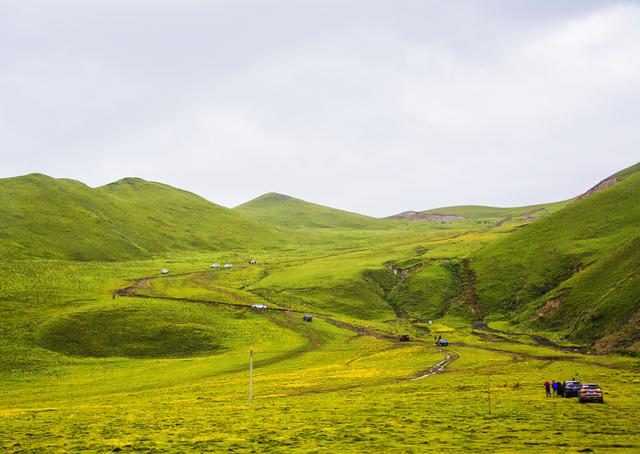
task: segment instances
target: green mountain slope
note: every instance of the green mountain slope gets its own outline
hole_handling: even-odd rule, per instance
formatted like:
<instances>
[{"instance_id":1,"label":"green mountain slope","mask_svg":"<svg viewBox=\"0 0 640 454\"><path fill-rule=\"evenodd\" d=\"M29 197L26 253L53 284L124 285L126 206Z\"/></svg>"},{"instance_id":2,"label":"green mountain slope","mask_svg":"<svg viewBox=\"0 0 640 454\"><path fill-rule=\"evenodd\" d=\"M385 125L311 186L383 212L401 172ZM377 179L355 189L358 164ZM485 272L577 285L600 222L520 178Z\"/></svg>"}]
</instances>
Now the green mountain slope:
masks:
<instances>
[{"instance_id":1,"label":"green mountain slope","mask_svg":"<svg viewBox=\"0 0 640 454\"><path fill-rule=\"evenodd\" d=\"M234 208L234 211L244 214L262 222L278 227L292 229L325 228L350 229L367 229L386 228L393 225L387 221L311 203L285 195L276 193L268 193Z\"/></svg>"},{"instance_id":2,"label":"green mountain slope","mask_svg":"<svg viewBox=\"0 0 640 454\"><path fill-rule=\"evenodd\" d=\"M34 174L25 176L0 180L0 252L6 258L20 258L35 257L55 259L92 260L115 260L136 259L172 251L244 248L273 242L280 238L279 232L193 194L164 185L137 179L125 179L100 188L93 189L77 181L51 178L43 175Z\"/></svg>"},{"instance_id":3,"label":"green mountain slope","mask_svg":"<svg viewBox=\"0 0 640 454\"><path fill-rule=\"evenodd\" d=\"M565 208L484 247L471 257L472 268L477 278L477 290L483 315L507 315L538 328L562 329L573 339L593 342L605 336L614 336L620 330L630 331L626 325L637 317L640 306L638 291L640 279L640 167L636 165L615 175L617 181L612 184L598 185L599 189L568 204ZM608 345L626 349L633 341L620 338L620 342L611 341Z\"/></svg>"}]
</instances>

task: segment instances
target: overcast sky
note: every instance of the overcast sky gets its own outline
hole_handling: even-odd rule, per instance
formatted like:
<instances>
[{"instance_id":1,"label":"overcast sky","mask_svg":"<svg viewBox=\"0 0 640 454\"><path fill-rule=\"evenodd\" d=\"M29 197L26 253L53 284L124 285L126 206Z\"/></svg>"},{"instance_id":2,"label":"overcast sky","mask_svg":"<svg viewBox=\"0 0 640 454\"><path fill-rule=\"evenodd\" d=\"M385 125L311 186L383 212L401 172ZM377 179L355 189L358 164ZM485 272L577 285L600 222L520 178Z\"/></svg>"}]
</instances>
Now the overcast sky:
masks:
<instances>
[{"instance_id":1,"label":"overcast sky","mask_svg":"<svg viewBox=\"0 0 640 454\"><path fill-rule=\"evenodd\" d=\"M234 206L266 192L281 192L318 203L376 216L457 204L522 205L570 198L612 173L640 160L640 1L552 1L304 0L274 1L158 0L58 1L0 0L0 178L35 172L81 180L93 187L132 175L187 189L225 206Z\"/></svg>"}]
</instances>

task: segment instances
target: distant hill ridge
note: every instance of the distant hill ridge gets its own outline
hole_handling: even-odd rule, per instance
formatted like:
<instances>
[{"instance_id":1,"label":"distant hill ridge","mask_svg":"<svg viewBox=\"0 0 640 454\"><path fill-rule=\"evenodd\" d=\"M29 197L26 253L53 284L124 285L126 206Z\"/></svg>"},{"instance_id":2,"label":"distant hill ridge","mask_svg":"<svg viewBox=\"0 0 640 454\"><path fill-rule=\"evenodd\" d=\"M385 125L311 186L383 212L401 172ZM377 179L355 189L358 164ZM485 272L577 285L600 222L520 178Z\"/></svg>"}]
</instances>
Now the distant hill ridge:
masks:
<instances>
[{"instance_id":1,"label":"distant hill ridge","mask_svg":"<svg viewBox=\"0 0 640 454\"><path fill-rule=\"evenodd\" d=\"M418 212L414 211L405 212L390 216L389 219L398 219L410 221L418 221L441 222L448 222L461 221L467 218L464 216L451 214L431 212L431 213Z\"/></svg>"},{"instance_id":2,"label":"distant hill ridge","mask_svg":"<svg viewBox=\"0 0 640 454\"><path fill-rule=\"evenodd\" d=\"M553 203L507 208L473 205L463 205L437 208L423 211L409 211L391 216L387 219L415 222L447 223L458 222L467 222L484 223L498 225L507 221L520 221L526 223L540 218L560 209L569 202L567 201Z\"/></svg>"},{"instance_id":3,"label":"distant hill ridge","mask_svg":"<svg viewBox=\"0 0 640 454\"><path fill-rule=\"evenodd\" d=\"M279 231L186 191L138 178L126 178L98 188L93 188L74 180L52 178L39 173L0 180L0 253L6 258L27 258L31 257L80 260L115 260L138 259L179 250L209 250L243 248L278 242L284 237Z\"/></svg>"}]
</instances>

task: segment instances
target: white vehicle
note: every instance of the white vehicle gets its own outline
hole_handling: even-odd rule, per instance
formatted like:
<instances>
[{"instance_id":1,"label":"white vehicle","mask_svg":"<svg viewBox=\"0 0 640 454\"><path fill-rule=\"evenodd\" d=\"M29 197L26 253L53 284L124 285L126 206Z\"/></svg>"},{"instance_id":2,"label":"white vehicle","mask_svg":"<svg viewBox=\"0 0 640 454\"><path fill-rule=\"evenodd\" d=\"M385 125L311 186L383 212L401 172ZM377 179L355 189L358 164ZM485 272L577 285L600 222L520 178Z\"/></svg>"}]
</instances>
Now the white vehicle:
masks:
<instances>
[{"instance_id":1,"label":"white vehicle","mask_svg":"<svg viewBox=\"0 0 640 454\"><path fill-rule=\"evenodd\" d=\"M211 265L211 268L216 269L220 267L220 264L216 263L215 263Z\"/></svg>"},{"instance_id":2,"label":"white vehicle","mask_svg":"<svg viewBox=\"0 0 640 454\"><path fill-rule=\"evenodd\" d=\"M169 270L165 268L164 267L161 271L161 274L168 274L169 272Z\"/></svg>"},{"instance_id":3,"label":"white vehicle","mask_svg":"<svg viewBox=\"0 0 640 454\"><path fill-rule=\"evenodd\" d=\"M224 268L227 269L231 268L233 265L229 263L225 264L224 263Z\"/></svg>"},{"instance_id":4,"label":"white vehicle","mask_svg":"<svg viewBox=\"0 0 640 454\"><path fill-rule=\"evenodd\" d=\"M254 309L263 310L267 309L267 306L263 304L255 304L251 306Z\"/></svg>"}]
</instances>

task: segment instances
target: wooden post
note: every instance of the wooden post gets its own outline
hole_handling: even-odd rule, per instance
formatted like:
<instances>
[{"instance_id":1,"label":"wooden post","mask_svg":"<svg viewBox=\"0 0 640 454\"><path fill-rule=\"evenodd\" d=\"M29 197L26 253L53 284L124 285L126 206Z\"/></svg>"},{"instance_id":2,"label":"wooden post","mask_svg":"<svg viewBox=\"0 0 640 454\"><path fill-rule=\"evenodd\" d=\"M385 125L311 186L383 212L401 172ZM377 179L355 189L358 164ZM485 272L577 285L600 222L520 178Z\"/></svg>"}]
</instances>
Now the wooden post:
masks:
<instances>
[{"instance_id":1,"label":"wooden post","mask_svg":"<svg viewBox=\"0 0 640 454\"><path fill-rule=\"evenodd\" d=\"M488 389L487 387L488 395L488 414L491 415L491 402L490 385L490 380L488 383Z\"/></svg>"},{"instance_id":2,"label":"wooden post","mask_svg":"<svg viewBox=\"0 0 640 454\"><path fill-rule=\"evenodd\" d=\"M249 401L250 407L252 407L253 393L253 352L251 347L250 350L250 370L249 397Z\"/></svg>"}]
</instances>

